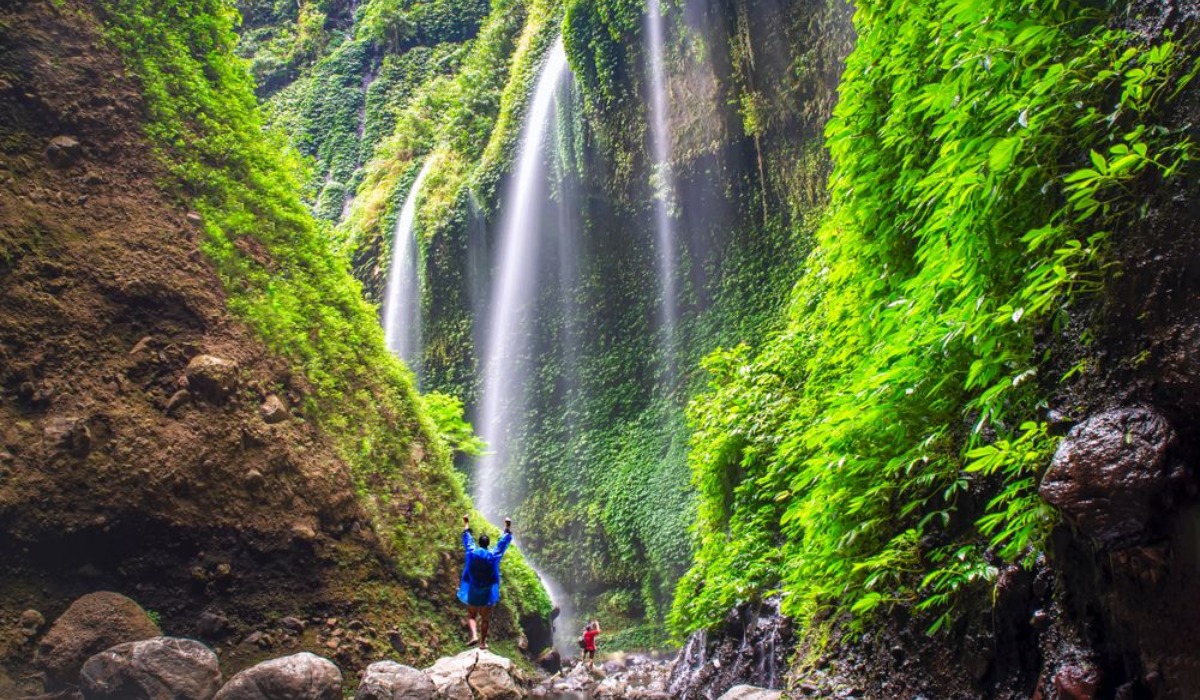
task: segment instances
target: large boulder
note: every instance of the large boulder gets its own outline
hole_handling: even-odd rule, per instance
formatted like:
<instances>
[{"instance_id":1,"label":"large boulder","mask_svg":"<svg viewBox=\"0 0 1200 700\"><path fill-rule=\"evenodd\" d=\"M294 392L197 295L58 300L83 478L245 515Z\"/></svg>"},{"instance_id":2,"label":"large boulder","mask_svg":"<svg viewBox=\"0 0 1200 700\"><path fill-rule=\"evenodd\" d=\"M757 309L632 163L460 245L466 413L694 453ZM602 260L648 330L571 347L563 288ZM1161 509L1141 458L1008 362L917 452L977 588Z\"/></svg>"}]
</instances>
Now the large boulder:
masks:
<instances>
[{"instance_id":1,"label":"large boulder","mask_svg":"<svg viewBox=\"0 0 1200 700\"><path fill-rule=\"evenodd\" d=\"M189 390L199 395L211 403L220 404L233 394L238 385L238 365L235 361L211 355L202 354L192 358L187 367L185 374Z\"/></svg>"},{"instance_id":2,"label":"large boulder","mask_svg":"<svg viewBox=\"0 0 1200 700\"><path fill-rule=\"evenodd\" d=\"M360 685L355 695L355 700L434 700L436 693L436 688L428 676L420 670L391 661L381 661L369 665L365 671Z\"/></svg>"},{"instance_id":3,"label":"large boulder","mask_svg":"<svg viewBox=\"0 0 1200 700\"><path fill-rule=\"evenodd\" d=\"M719 700L779 700L783 697L781 692L776 690L771 690L749 685L738 685L732 687L722 695L720 696Z\"/></svg>"},{"instance_id":4,"label":"large boulder","mask_svg":"<svg viewBox=\"0 0 1200 700\"><path fill-rule=\"evenodd\" d=\"M164 637L121 644L93 656L84 664L80 674L80 689L85 700L210 700L221 687L221 674L215 653L202 643L193 640Z\"/></svg>"},{"instance_id":5,"label":"large boulder","mask_svg":"<svg viewBox=\"0 0 1200 700\"><path fill-rule=\"evenodd\" d=\"M265 661L237 674L216 693L214 700L342 700L342 677L340 671L331 661L307 652Z\"/></svg>"},{"instance_id":6,"label":"large boulder","mask_svg":"<svg viewBox=\"0 0 1200 700\"><path fill-rule=\"evenodd\" d=\"M125 596L111 592L95 592L79 598L57 619L41 641L35 655L35 663L46 675L46 685L51 690L77 685L80 669L91 656L120 644L153 638L161 634L157 625L137 603Z\"/></svg>"},{"instance_id":7,"label":"large boulder","mask_svg":"<svg viewBox=\"0 0 1200 700\"><path fill-rule=\"evenodd\" d=\"M451 657L443 657L426 671L437 691L437 697L452 700L517 700L524 696L512 675L513 667L511 660L483 650L470 650Z\"/></svg>"},{"instance_id":8,"label":"large boulder","mask_svg":"<svg viewBox=\"0 0 1200 700\"><path fill-rule=\"evenodd\" d=\"M1185 466L1178 456L1178 436L1166 418L1152 408L1134 407L1113 410L1098 414L1075 426L1061 443L1038 489L1042 497L1061 512L1064 518L1086 536L1104 547L1123 546L1137 541L1167 508L1185 474Z\"/></svg>"}]
</instances>

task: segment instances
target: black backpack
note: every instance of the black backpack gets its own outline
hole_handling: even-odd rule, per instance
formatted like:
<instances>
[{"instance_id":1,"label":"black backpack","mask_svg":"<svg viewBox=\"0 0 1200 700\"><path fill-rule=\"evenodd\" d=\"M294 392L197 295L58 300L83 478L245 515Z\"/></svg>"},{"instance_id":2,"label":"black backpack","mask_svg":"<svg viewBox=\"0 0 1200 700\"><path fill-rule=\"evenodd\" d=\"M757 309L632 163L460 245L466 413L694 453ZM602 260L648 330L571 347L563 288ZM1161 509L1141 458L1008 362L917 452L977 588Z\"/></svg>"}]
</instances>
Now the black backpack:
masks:
<instances>
[{"instance_id":1,"label":"black backpack","mask_svg":"<svg viewBox=\"0 0 1200 700\"><path fill-rule=\"evenodd\" d=\"M486 587L494 585L496 582L494 568L492 562L478 557L472 557L471 561L468 567L470 575L470 584L476 587Z\"/></svg>"}]
</instances>

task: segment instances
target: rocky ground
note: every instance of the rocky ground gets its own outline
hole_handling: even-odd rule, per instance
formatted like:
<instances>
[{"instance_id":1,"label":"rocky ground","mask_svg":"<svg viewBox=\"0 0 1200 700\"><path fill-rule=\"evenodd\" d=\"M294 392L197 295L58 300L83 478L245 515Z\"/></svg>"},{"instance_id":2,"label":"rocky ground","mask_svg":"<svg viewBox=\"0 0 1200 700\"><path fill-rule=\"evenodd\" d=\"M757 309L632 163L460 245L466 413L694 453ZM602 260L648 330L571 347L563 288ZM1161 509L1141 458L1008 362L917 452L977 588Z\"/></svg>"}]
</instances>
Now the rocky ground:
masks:
<instances>
[{"instance_id":1,"label":"rocky ground","mask_svg":"<svg viewBox=\"0 0 1200 700\"><path fill-rule=\"evenodd\" d=\"M0 674L0 698L38 698L48 700L336 700L352 693L355 700L516 700L529 697L578 700L632 698L647 700L693 697L727 700L776 700L781 693L747 685L726 683L720 688L708 678L694 684L682 656L609 654L592 667L572 659L550 675L495 653L473 649L439 659L423 670L388 659L373 662L359 674L342 669L330 659L306 651L272 657L225 678L217 649L196 640L164 636L154 618L127 596L109 592L96 592L79 598L51 625L38 611L26 610L17 624L33 651L30 667L35 670L19 682ZM304 631L304 621L285 617L280 626L298 635ZM324 626L335 647L342 633L335 623Z\"/></svg>"}]
</instances>

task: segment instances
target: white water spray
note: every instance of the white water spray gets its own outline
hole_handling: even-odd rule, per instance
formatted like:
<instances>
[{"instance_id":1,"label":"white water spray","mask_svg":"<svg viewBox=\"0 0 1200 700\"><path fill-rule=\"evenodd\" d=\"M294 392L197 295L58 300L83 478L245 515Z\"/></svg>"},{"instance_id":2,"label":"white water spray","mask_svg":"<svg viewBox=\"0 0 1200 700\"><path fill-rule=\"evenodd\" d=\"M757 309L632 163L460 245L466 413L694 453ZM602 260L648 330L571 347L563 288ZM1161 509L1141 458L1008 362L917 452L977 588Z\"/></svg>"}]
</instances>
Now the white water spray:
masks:
<instances>
[{"instance_id":1,"label":"white water spray","mask_svg":"<svg viewBox=\"0 0 1200 700\"><path fill-rule=\"evenodd\" d=\"M418 250L414 228L417 198L422 184L432 165L434 159L429 157L425 162L413 183L403 205L395 227L388 281L385 292L384 319L385 338L388 349L400 356L415 374L420 374L421 350L421 328L420 295L418 271Z\"/></svg>"},{"instance_id":2,"label":"white water spray","mask_svg":"<svg viewBox=\"0 0 1200 700\"><path fill-rule=\"evenodd\" d=\"M674 380L676 361L675 339L677 320L677 275L675 254L677 245L674 217L675 183L671 165L671 148L668 119L669 107L666 86L664 53L665 33L660 0L647 0L646 28L649 45L650 131L653 160L652 185L655 198L655 220L658 254L661 302L661 330L663 362L668 382Z\"/></svg>"},{"instance_id":3,"label":"white water spray","mask_svg":"<svg viewBox=\"0 0 1200 700\"><path fill-rule=\"evenodd\" d=\"M501 204L502 223L498 233L498 260L487 305L489 310L481 359L484 375L478 425L490 450L476 463L474 501L479 511L492 522L500 521L514 504L510 492L511 443L520 429L527 403L525 390L531 367L530 349L538 288L542 204L549 197L546 155L548 128L554 117L555 99L568 68L561 36L548 52L527 111L515 164L514 176ZM560 612L555 625L555 647L564 653L575 624L570 618L570 599L558 584L543 573L530 561Z\"/></svg>"},{"instance_id":4,"label":"white water spray","mask_svg":"<svg viewBox=\"0 0 1200 700\"><path fill-rule=\"evenodd\" d=\"M539 237L537 195L545 196L544 145L557 87L568 70L561 37L549 51L527 112L509 195L503 203L504 216L499 235L499 261L489 301L490 309L483 355L484 377L480 423L483 437L491 449L477 462L475 504L492 521L504 517L503 510L510 506L501 488L501 470L507 470L508 442L524 402L520 400L529 368L526 353L532 333L532 305L535 299Z\"/></svg>"}]
</instances>

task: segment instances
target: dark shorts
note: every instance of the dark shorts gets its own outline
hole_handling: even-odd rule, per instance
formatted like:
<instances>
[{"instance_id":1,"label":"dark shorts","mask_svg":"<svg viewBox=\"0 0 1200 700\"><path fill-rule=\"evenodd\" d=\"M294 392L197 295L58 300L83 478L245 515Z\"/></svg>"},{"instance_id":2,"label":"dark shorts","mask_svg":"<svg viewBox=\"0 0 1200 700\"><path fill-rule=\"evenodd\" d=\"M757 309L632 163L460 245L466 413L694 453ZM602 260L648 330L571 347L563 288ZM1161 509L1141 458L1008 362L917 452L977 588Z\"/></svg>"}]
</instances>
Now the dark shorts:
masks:
<instances>
[{"instance_id":1,"label":"dark shorts","mask_svg":"<svg viewBox=\"0 0 1200 700\"><path fill-rule=\"evenodd\" d=\"M482 607L489 606L492 590L490 586L488 587L469 587L467 594L467 605L477 607Z\"/></svg>"}]
</instances>

